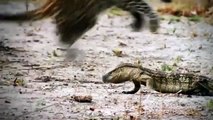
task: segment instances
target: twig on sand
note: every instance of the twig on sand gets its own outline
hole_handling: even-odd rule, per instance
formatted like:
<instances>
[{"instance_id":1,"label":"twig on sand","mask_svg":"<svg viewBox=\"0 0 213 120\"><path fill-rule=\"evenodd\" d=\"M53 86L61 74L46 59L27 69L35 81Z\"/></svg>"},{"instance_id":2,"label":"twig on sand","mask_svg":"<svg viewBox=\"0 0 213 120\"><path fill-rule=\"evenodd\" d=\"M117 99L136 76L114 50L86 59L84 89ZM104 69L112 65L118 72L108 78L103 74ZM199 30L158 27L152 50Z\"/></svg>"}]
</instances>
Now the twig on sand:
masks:
<instances>
[{"instance_id":1,"label":"twig on sand","mask_svg":"<svg viewBox=\"0 0 213 120\"><path fill-rule=\"evenodd\" d=\"M78 101L76 102L86 103L84 102L88 103L91 103L92 99L92 96L88 95L84 96L76 96L74 95L72 96L69 94L61 97L60 96L61 100L63 98L67 99L66 98L69 100ZM56 102L56 103L51 104L41 108L39 108L33 111L25 113L21 115L17 116L15 116L15 120L16 120L27 115L41 111L47 108L49 108L57 105L61 105L64 103L60 102ZM71 96L71 100L70 97L70 95Z\"/></svg>"},{"instance_id":2,"label":"twig on sand","mask_svg":"<svg viewBox=\"0 0 213 120\"><path fill-rule=\"evenodd\" d=\"M16 120L27 115L41 111L47 108L49 108L57 105L61 105L63 103L61 102L57 102L52 104L51 104L41 108L39 108L33 111L29 112L27 112L18 116L15 116L15 120ZM70 96L70 94L66 95L59 98L66 98Z\"/></svg>"},{"instance_id":3,"label":"twig on sand","mask_svg":"<svg viewBox=\"0 0 213 120\"><path fill-rule=\"evenodd\" d=\"M38 112L45 109L56 105L60 105L61 103L62 102L58 102L44 107L43 107L30 112L25 113L21 115L15 117L15 120L19 119L20 118L33 113Z\"/></svg>"}]
</instances>

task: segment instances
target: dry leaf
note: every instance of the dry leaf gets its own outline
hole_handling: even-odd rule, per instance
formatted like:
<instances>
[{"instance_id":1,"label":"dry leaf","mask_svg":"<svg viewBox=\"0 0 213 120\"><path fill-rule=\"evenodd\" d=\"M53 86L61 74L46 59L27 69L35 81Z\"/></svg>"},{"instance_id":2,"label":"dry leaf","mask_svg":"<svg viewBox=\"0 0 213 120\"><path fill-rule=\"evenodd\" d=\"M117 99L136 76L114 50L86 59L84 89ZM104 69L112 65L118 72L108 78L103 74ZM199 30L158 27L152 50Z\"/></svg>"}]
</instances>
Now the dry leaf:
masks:
<instances>
[{"instance_id":1,"label":"dry leaf","mask_svg":"<svg viewBox=\"0 0 213 120\"><path fill-rule=\"evenodd\" d=\"M122 50L118 49L113 49L115 50L112 50L115 56L120 57L124 56L123 55L123 54Z\"/></svg>"},{"instance_id":2,"label":"dry leaf","mask_svg":"<svg viewBox=\"0 0 213 120\"><path fill-rule=\"evenodd\" d=\"M77 96L73 95L72 97L75 101L80 102L84 102L91 103L92 101L92 96L88 95L89 96Z\"/></svg>"},{"instance_id":3,"label":"dry leaf","mask_svg":"<svg viewBox=\"0 0 213 120\"><path fill-rule=\"evenodd\" d=\"M127 44L123 42L119 42L119 46L124 47L128 46L127 45Z\"/></svg>"}]
</instances>

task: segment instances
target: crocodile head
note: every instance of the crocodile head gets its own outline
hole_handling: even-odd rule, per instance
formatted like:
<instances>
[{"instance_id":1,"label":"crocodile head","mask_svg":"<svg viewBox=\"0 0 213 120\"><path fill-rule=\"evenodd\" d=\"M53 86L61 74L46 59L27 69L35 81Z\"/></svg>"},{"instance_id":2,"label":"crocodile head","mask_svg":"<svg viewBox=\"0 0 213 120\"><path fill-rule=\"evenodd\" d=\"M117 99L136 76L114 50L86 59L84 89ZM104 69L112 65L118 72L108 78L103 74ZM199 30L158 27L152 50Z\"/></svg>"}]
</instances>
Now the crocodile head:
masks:
<instances>
[{"instance_id":1,"label":"crocodile head","mask_svg":"<svg viewBox=\"0 0 213 120\"><path fill-rule=\"evenodd\" d=\"M141 69L136 66L134 66L127 64L120 64L122 65L118 65L118 67L117 67L106 74L102 76L102 79L104 83L116 83L114 84L120 83L127 82L125 81L139 80L139 79L141 75Z\"/></svg>"},{"instance_id":2,"label":"crocodile head","mask_svg":"<svg viewBox=\"0 0 213 120\"><path fill-rule=\"evenodd\" d=\"M127 81L127 79L126 81L124 77L122 77L124 73L123 70L123 68L116 68L114 69L102 76L102 81L105 83L121 83Z\"/></svg>"}]
</instances>

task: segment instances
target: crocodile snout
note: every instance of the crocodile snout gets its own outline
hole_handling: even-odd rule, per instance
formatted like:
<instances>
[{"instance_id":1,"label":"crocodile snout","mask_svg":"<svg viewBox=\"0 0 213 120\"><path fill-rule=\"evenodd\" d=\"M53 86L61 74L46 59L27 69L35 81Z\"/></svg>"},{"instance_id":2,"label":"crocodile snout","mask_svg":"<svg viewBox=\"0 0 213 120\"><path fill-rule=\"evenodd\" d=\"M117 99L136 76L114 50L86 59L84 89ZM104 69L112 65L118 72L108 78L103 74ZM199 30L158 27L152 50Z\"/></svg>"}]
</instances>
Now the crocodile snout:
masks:
<instances>
[{"instance_id":1,"label":"crocodile snout","mask_svg":"<svg viewBox=\"0 0 213 120\"><path fill-rule=\"evenodd\" d=\"M109 73L106 74L102 76L102 81L105 83L114 83L114 79L112 75Z\"/></svg>"},{"instance_id":2,"label":"crocodile snout","mask_svg":"<svg viewBox=\"0 0 213 120\"><path fill-rule=\"evenodd\" d=\"M102 81L105 83L109 82L108 81L108 74L102 76Z\"/></svg>"}]
</instances>

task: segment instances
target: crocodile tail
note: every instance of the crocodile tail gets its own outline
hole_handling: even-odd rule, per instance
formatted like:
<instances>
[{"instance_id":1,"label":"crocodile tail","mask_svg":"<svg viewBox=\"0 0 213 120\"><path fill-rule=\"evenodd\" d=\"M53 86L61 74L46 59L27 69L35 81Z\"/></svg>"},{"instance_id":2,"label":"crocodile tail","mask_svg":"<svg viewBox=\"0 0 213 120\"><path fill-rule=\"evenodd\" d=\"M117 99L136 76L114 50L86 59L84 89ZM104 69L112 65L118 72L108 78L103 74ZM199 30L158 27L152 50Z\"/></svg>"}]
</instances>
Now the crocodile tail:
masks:
<instances>
[{"instance_id":1,"label":"crocodile tail","mask_svg":"<svg viewBox=\"0 0 213 120\"><path fill-rule=\"evenodd\" d=\"M53 16L56 12L57 14L57 2L61 0L47 0L47 2L41 7L37 9L31 11L19 13L13 14L0 14L0 21L23 21L38 20L48 17Z\"/></svg>"}]
</instances>

